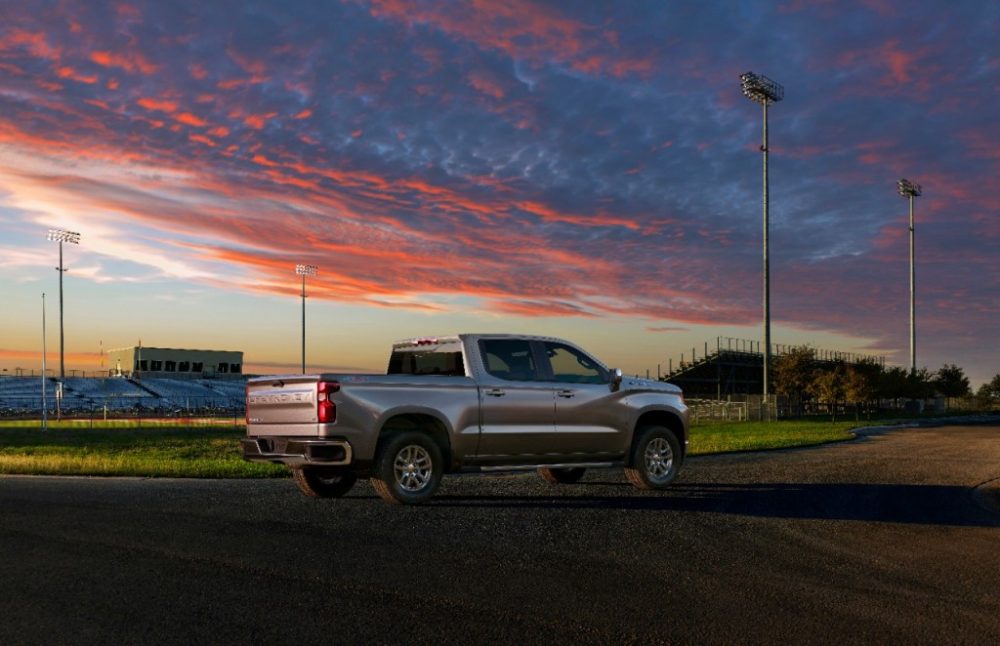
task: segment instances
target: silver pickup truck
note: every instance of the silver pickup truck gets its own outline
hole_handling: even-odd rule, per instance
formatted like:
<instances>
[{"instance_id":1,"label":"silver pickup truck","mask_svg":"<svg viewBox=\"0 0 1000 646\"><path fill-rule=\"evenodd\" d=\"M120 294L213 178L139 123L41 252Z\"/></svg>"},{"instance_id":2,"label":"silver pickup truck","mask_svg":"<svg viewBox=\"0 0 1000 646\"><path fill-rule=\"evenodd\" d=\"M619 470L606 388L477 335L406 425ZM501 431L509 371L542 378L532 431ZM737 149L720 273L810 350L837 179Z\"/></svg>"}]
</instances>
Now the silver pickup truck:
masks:
<instances>
[{"instance_id":1,"label":"silver pickup truck","mask_svg":"<svg viewBox=\"0 0 1000 646\"><path fill-rule=\"evenodd\" d=\"M244 459L290 466L295 481L305 494L316 497L342 497L359 478L369 477L377 494L393 504L422 503L433 495L444 472L535 469L550 483L578 482L587 468L623 466L629 482L642 489L663 489L674 479L687 451L689 416L680 389L668 383L622 377L621 370L611 370L572 343L549 337L484 334L463 334L455 336L413 339L394 343L386 375L334 374L258 377L247 382L247 437L241 441Z\"/></svg>"}]
</instances>

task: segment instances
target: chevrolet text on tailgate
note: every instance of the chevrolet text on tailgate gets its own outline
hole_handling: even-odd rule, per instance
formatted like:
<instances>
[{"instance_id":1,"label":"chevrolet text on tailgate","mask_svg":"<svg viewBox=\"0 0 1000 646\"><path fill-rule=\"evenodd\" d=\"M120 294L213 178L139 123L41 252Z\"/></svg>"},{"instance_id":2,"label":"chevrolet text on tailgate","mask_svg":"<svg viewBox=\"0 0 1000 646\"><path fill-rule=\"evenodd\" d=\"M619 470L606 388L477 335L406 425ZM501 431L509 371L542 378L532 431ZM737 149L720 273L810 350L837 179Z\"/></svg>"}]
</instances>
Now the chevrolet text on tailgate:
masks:
<instances>
[{"instance_id":1,"label":"chevrolet text on tailgate","mask_svg":"<svg viewBox=\"0 0 1000 646\"><path fill-rule=\"evenodd\" d=\"M295 481L305 494L316 497L338 497L347 493L359 478L370 478L376 493L392 504L413 504L427 501L438 488L442 474L470 471L535 469L550 483L575 483L588 468L622 466L629 481L640 489L663 489L674 480L685 457L690 419L679 387L663 382L624 378L620 370L612 370L572 343L549 337L484 334L463 334L455 336L406 340L394 344L386 375L319 374L251 378L247 386L247 437L241 441L244 459L290 466Z\"/></svg>"}]
</instances>

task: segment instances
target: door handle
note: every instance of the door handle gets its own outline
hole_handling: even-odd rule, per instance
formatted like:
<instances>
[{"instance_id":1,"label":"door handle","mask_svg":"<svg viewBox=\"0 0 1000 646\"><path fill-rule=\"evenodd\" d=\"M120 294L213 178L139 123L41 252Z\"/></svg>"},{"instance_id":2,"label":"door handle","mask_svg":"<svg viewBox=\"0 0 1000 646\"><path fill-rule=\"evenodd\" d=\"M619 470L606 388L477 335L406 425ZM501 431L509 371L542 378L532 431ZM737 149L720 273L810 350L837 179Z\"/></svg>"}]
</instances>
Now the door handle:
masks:
<instances>
[{"instance_id":1,"label":"door handle","mask_svg":"<svg viewBox=\"0 0 1000 646\"><path fill-rule=\"evenodd\" d=\"M492 397L501 397L505 396L505 390L498 388L493 388L495 389L487 390L485 394Z\"/></svg>"},{"instance_id":2,"label":"door handle","mask_svg":"<svg viewBox=\"0 0 1000 646\"><path fill-rule=\"evenodd\" d=\"M557 391L557 395L562 398L573 398L575 395L575 391L571 390L561 390Z\"/></svg>"}]
</instances>

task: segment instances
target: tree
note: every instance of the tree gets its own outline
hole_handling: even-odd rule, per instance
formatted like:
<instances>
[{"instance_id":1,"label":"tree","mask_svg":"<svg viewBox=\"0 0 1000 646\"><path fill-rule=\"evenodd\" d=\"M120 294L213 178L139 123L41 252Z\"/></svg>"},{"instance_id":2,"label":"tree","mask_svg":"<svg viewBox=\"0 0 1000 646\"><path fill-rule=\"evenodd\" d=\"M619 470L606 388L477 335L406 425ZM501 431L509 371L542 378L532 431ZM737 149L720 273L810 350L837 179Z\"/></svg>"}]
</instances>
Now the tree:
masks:
<instances>
[{"instance_id":1,"label":"tree","mask_svg":"<svg viewBox=\"0 0 1000 646\"><path fill-rule=\"evenodd\" d=\"M965 376L964 371L956 365L945 364L936 374L933 379L933 384L939 393L949 398L965 396L970 394L971 392L969 379Z\"/></svg>"},{"instance_id":2,"label":"tree","mask_svg":"<svg viewBox=\"0 0 1000 646\"><path fill-rule=\"evenodd\" d=\"M892 367L883 371L877 385L877 392L879 397L885 399L890 399L896 402L900 399L906 397L908 393L908 382L909 376L906 370L900 367Z\"/></svg>"},{"instance_id":3,"label":"tree","mask_svg":"<svg viewBox=\"0 0 1000 646\"><path fill-rule=\"evenodd\" d=\"M773 360L772 368L774 373L773 378L775 389L778 394L787 396L795 401L801 416L802 410L802 400L808 393L812 382L815 359L815 351L807 346L798 346L791 349Z\"/></svg>"},{"instance_id":4,"label":"tree","mask_svg":"<svg viewBox=\"0 0 1000 646\"><path fill-rule=\"evenodd\" d=\"M976 393L978 397L989 399L1000 399L1000 374L997 374L991 381L983 384Z\"/></svg>"},{"instance_id":5,"label":"tree","mask_svg":"<svg viewBox=\"0 0 1000 646\"><path fill-rule=\"evenodd\" d=\"M861 405L869 403L876 397L878 379L882 372L881 366L873 360L865 360L856 364L847 366L844 381L844 398L849 403L853 403L855 407L856 419L858 419Z\"/></svg>"},{"instance_id":6,"label":"tree","mask_svg":"<svg viewBox=\"0 0 1000 646\"><path fill-rule=\"evenodd\" d=\"M845 370L843 364L838 364L831 368L818 370L814 374L810 388L812 393L821 401L828 403L831 413L831 420L836 421L836 404L844 398L844 376Z\"/></svg>"},{"instance_id":7,"label":"tree","mask_svg":"<svg viewBox=\"0 0 1000 646\"><path fill-rule=\"evenodd\" d=\"M907 377L907 395L913 399L927 399L933 397L935 393L934 377L926 367L917 370Z\"/></svg>"}]
</instances>

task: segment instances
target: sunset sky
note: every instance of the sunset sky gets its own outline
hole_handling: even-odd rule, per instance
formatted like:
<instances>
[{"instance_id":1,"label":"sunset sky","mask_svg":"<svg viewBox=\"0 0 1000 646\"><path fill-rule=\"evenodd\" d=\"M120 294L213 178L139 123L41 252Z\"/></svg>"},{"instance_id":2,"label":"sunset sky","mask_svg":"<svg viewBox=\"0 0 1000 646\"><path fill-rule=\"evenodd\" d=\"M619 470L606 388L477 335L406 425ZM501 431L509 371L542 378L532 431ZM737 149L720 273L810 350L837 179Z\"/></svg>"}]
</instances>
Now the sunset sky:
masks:
<instances>
[{"instance_id":1,"label":"sunset sky","mask_svg":"<svg viewBox=\"0 0 1000 646\"><path fill-rule=\"evenodd\" d=\"M245 351L248 372L298 371L300 346L299 262L320 267L307 283L308 363L315 370L383 370L391 340L464 331L529 332L568 337L628 373L653 372L719 336L761 338L761 107L741 96L739 75L749 69L783 83L786 99L769 109L773 342L881 354L892 364L908 364L907 202L895 192L901 176L924 186L916 205L918 366L958 363L977 385L1000 372L1000 3L987 1L563 2L552 1L134 2L0 0L0 368L40 370L42 293L46 293L49 367L58 366L58 247L45 236L54 227L79 231L82 243L65 247L66 369L96 370L103 350L132 345Z\"/></svg>"}]
</instances>

